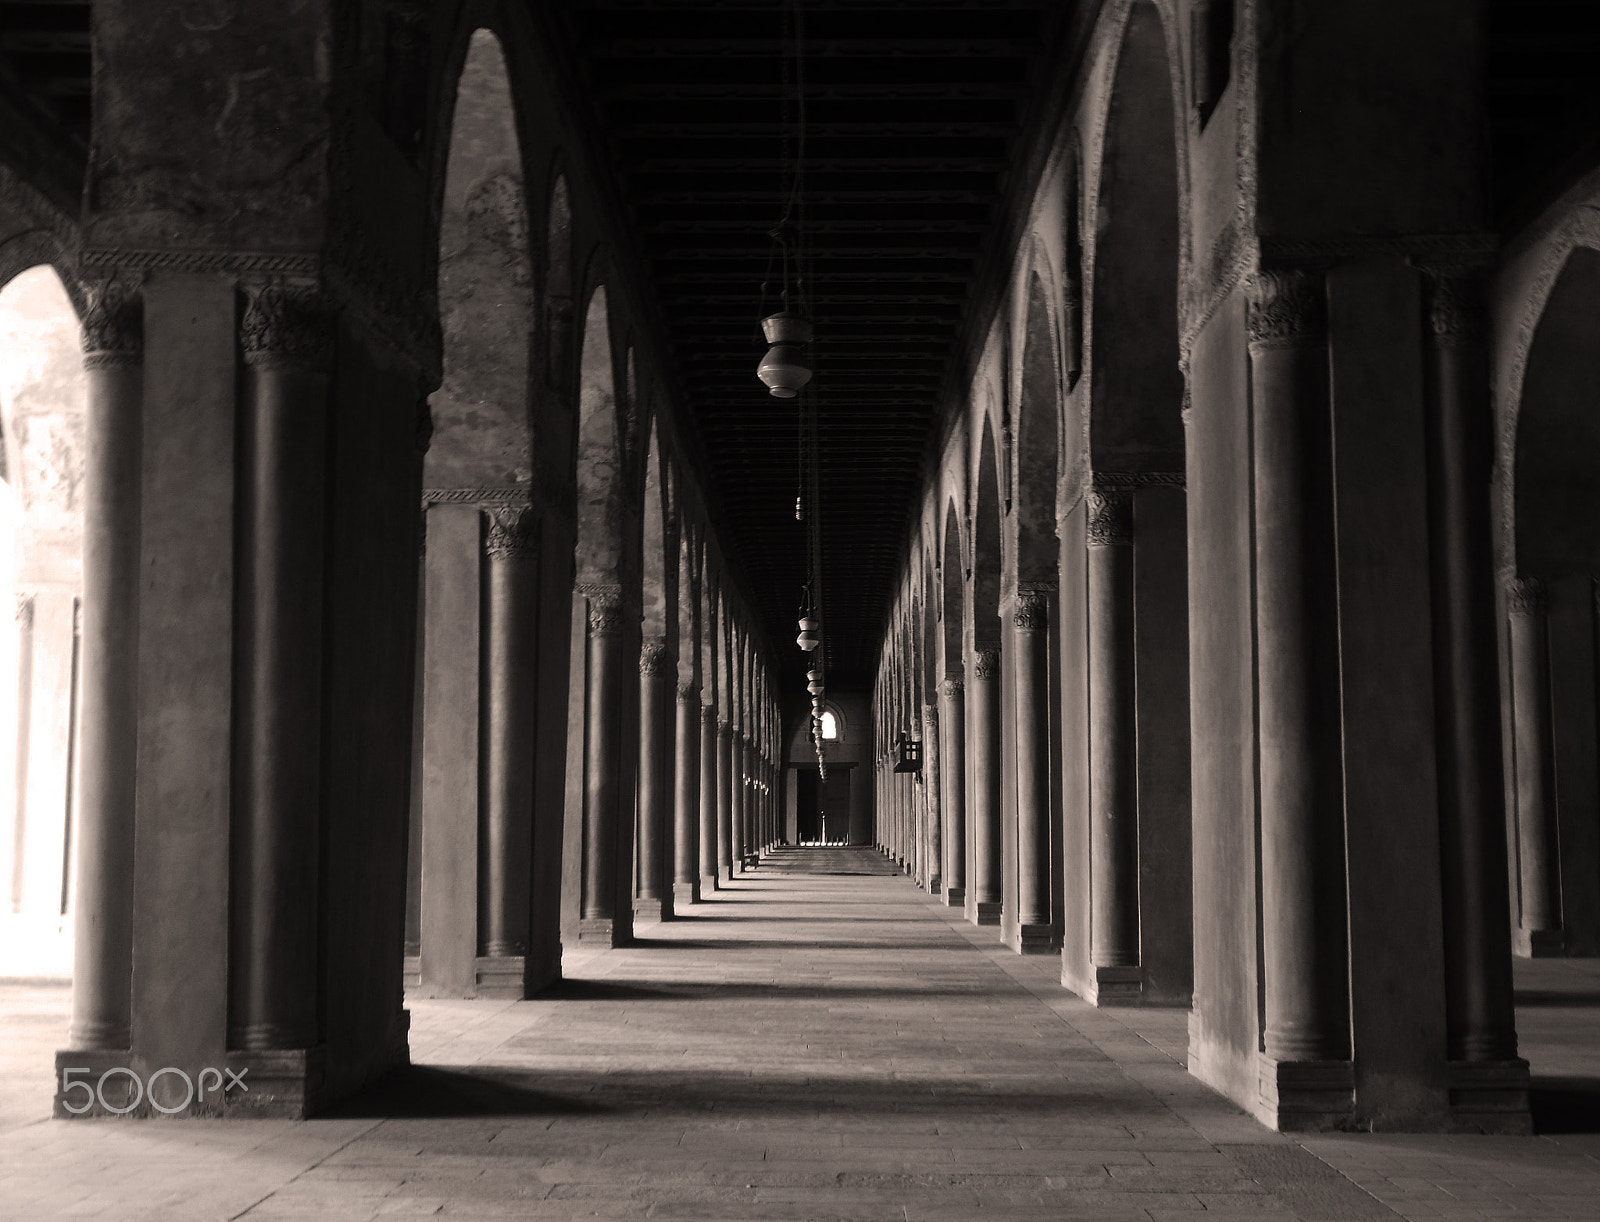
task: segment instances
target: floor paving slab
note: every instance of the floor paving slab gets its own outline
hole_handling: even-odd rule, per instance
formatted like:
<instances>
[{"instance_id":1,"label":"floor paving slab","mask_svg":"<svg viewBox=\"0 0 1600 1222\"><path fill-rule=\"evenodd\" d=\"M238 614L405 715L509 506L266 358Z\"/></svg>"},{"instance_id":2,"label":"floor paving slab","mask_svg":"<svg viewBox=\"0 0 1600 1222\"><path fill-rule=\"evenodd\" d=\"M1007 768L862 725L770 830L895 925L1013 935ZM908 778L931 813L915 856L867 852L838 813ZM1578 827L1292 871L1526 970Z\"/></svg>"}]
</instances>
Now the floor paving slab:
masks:
<instances>
[{"instance_id":1,"label":"floor paving slab","mask_svg":"<svg viewBox=\"0 0 1600 1222\"><path fill-rule=\"evenodd\" d=\"M641 928L635 946L568 953L561 984L530 1001L411 1001L413 1068L314 1121L51 1122L49 1064L66 1031L68 990L40 981L0 983L0 1219L373 1219L399 1217L640 1219L1095 1219L1334 1222L1349 1219L1600 1218L1600 1088L1600 962L1518 963L1519 1021L1548 1132L1533 1138L1273 1134L1186 1074L1187 1013L1178 1009L1096 1009L1061 988L1057 960L1010 953L992 928L970 926L870 849L782 851L675 920Z\"/></svg>"}]
</instances>

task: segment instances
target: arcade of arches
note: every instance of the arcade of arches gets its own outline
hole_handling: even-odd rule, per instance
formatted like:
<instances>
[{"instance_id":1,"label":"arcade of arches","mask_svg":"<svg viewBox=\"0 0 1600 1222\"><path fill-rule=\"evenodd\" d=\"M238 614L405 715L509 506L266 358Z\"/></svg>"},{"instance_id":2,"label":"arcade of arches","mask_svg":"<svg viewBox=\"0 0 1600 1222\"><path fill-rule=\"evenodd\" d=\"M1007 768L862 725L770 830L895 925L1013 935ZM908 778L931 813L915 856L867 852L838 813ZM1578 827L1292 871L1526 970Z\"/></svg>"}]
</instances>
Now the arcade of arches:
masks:
<instances>
[{"instance_id":1,"label":"arcade of arches","mask_svg":"<svg viewBox=\"0 0 1600 1222\"><path fill-rule=\"evenodd\" d=\"M1600 175L1593 146L1594 56L1518 93L1507 46L1533 61L1578 36L1561 5L1181 0L889 7L750 5L319 0L297 5L93 3L0 4L0 278L83 343L83 372L7 367L3 462L11 581L31 607L0 684L46 695L1 719L8 904L72 927L72 1024L56 1066L249 1070L252 1092L186 1110L314 1115L409 1059L407 1000L538 998L580 957L709 908L804 842L867 846L1006 953L1060 961L1060 988L1094 1006L1188 1009L1187 1072L1273 1129L1527 1133L1530 1089L1514 1014L1513 962L1600 954L1600 343ZM785 28L805 15L820 444L827 725L821 775L794 626L805 553L793 516L794 408L762 396L751 342L781 170ZM181 1103L173 1074L133 1109Z\"/></svg>"}]
</instances>

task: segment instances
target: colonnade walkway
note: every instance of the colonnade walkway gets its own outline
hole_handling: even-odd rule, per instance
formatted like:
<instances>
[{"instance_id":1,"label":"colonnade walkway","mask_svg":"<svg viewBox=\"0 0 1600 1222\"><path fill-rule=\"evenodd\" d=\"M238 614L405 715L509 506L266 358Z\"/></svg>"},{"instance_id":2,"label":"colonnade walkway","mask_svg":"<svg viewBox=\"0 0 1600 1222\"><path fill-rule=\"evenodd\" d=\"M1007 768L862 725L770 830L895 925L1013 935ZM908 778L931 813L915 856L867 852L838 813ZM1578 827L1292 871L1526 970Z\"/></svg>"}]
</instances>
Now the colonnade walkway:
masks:
<instances>
[{"instance_id":1,"label":"colonnade walkway","mask_svg":"<svg viewBox=\"0 0 1600 1222\"><path fill-rule=\"evenodd\" d=\"M362 1219L398 1216L713 1219L1201 1219L1600 1218L1600 1111L1582 1091L1600 1084L1600 967L1595 961L1519 964L1524 1030L1535 1073L1565 1072L1565 1095L1544 1093L1556 1128L1590 1130L1525 1138L1341 1135L1294 1138L1272 1134L1184 1072L1185 1011L1094 1010L1058 986L1054 956L1021 958L920 891L872 849L784 849L679 920L641 930L637 947L568 953L565 984L535 1001L412 1001L414 1067L377 1090L313 1121L48 1121L50 1052L63 1044L67 991L14 983L0 988L0 1218Z\"/></svg>"}]
</instances>

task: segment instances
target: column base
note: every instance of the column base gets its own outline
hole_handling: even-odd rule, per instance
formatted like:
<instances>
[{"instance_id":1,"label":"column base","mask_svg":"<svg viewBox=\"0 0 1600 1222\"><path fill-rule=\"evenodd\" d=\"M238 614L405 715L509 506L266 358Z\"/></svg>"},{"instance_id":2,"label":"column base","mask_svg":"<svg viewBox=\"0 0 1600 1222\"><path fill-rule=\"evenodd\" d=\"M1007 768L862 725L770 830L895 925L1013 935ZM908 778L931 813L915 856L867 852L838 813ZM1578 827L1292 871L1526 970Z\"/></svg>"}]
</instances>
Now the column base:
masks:
<instances>
[{"instance_id":1,"label":"column base","mask_svg":"<svg viewBox=\"0 0 1600 1222\"><path fill-rule=\"evenodd\" d=\"M1565 957L1564 931L1560 929L1528 930L1519 927L1513 930L1513 954L1520 957L1532 958Z\"/></svg>"},{"instance_id":2,"label":"column base","mask_svg":"<svg viewBox=\"0 0 1600 1222\"><path fill-rule=\"evenodd\" d=\"M949 907L965 907L965 888L961 886L945 887L943 894L945 905Z\"/></svg>"},{"instance_id":3,"label":"column base","mask_svg":"<svg viewBox=\"0 0 1600 1222\"><path fill-rule=\"evenodd\" d=\"M1010 945L1020 955L1039 955L1055 953L1060 950L1060 944L1053 926L1049 924L1023 924L1018 926L1015 942Z\"/></svg>"},{"instance_id":4,"label":"column base","mask_svg":"<svg viewBox=\"0 0 1600 1222\"><path fill-rule=\"evenodd\" d=\"M1123 965L1115 966L1097 965L1092 967L1089 992L1085 999L1094 1006L1139 1005L1143 999L1143 982L1142 967L1138 965Z\"/></svg>"},{"instance_id":5,"label":"column base","mask_svg":"<svg viewBox=\"0 0 1600 1222\"><path fill-rule=\"evenodd\" d=\"M1532 1133L1529 1093L1529 1069L1526 1061L1519 1058L1505 1061L1453 1062L1448 1063L1451 1131L1500 1135L1528 1135Z\"/></svg>"},{"instance_id":6,"label":"column base","mask_svg":"<svg viewBox=\"0 0 1600 1222\"><path fill-rule=\"evenodd\" d=\"M675 916L678 909L685 906L701 902L701 881L697 879L691 882L674 882L673 887L673 906Z\"/></svg>"},{"instance_id":7,"label":"column base","mask_svg":"<svg viewBox=\"0 0 1600 1222\"><path fill-rule=\"evenodd\" d=\"M1258 1098L1253 1110L1260 1122L1277 1131L1286 1132L1340 1131L1350 1129L1355 1107L1354 1064L1350 1061L1277 1061L1261 1053L1258 1059Z\"/></svg>"},{"instance_id":8,"label":"column base","mask_svg":"<svg viewBox=\"0 0 1600 1222\"><path fill-rule=\"evenodd\" d=\"M406 954L403 959L403 989L407 990L420 988L421 984L420 954Z\"/></svg>"},{"instance_id":9,"label":"column base","mask_svg":"<svg viewBox=\"0 0 1600 1222\"><path fill-rule=\"evenodd\" d=\"M702 876L699 887L699 891L702 901L711 894L720 889L720 882L716 873Z\"/></svg>"},{"instance_id":10,"label":"column base","mask_svg":"<svg viewBox=\"0 0 1600 1222\"><path fill-rule=\"evenodd\" d=\"M734 871L731 863L719 865L717 877L720 883L731 883Z\"/></svg>"},{"instance_id":11,"label":"column base","mask_svg":"<svg viewBox=\"0 0 1600 1222\"><path fill-rule=\"evenodd\" d=\"M940 879L935 875L928 881L927 888L930 894L937 897L941 894L942 884Z\"/></svg>"},{"instance_id":12,"label":"column base","mask_svg":"<svg viewBox=\"0 0 1600 1222\"><path fill-rule=\"evenodd\" d=\"M615 918L595 917L580 918L578 942L592 944L597 943L613 947L627 945L631 940L631 929L629 924Z\"/></svg>"},{"instance_id":13,"label":"column base","mask_svg":"<svg viewBox=\"0 0 1600 1222\"><path fill-rule=\"evenodd\" d=\"M473 996L488 999L521 999L526 996L526 956L520 955L481 955L474 959L475 985Z\"/></svg>"},{"instance_id":14,"label":"column base","mask_svg":"<svg viewBox=\"0 0 1600 1222\"><path fill-rule=\"evenodd\" d=\"M992 902L978 901L970 906L972 910L969 919L974 924L980 926L998 926L1001 922L1002 902L998 901Z\"/></svg>"},{"instance_id":15,"label":"column base","mask_svg":"<svg viewBox=\"0 0 1600 1222\"><path fill-rule=\"evenodd\" d=\"M673 908L670 896L658 898L636 897L633 901L634 927L646 923L656 923L666 920L670 920L673 914Z\"/></svg>"}]
</instances>

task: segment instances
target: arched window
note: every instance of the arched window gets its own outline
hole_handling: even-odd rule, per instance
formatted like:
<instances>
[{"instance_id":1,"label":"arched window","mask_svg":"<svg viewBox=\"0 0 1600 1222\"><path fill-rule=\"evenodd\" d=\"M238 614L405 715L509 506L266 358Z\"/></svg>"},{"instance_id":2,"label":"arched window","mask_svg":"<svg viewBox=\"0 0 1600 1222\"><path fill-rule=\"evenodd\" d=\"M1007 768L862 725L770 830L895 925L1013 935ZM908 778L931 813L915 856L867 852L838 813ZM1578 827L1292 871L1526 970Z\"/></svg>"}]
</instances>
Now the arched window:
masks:
<instances>
[{"instance_id":1,"label":"arched window","mask_svg":"<svg viewBox=\"0 0 1600 1222\"><path fill-rule=\"evenodd\" d=\"M822 739L827 740L837 740L839 736L837 718L834 712L826 709L822 714L821 721Z\"/></svg>"}]
</instances>

